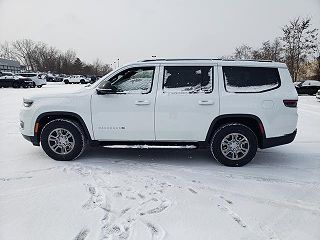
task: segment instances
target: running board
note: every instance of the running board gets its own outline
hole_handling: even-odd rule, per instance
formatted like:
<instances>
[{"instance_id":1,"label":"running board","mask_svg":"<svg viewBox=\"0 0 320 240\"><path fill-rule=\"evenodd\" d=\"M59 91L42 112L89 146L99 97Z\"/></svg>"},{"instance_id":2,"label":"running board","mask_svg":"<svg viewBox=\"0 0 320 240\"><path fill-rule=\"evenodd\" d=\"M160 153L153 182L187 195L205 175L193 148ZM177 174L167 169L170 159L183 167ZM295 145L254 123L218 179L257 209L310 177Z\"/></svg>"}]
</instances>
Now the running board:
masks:
<instances>
[{"instance_id":1,"label":"running board","mask_svg":"<svg viewBox=\"0 0 320 240\"><path fill-rule=\"evenodd\" d=\"M128 149L130 148L131 149L192 149L199 148L195 145L103 145L103 147L108 148Z\"/></svg>"}]
</instances>

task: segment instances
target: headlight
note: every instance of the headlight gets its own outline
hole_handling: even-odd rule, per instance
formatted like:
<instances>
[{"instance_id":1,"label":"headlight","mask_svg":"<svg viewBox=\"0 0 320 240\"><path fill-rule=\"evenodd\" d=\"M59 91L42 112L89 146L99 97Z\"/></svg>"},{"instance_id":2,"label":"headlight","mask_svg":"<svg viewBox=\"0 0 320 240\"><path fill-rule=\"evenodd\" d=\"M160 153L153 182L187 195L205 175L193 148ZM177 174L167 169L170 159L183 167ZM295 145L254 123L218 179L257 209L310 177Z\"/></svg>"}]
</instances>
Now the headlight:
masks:
<instances>
[{"instance_id":1,"label":"headlight","mask_svg":"<svg viewBox=\"0 0 320 240\"><path fill-rule=\"evenodd\" d=\"M24 107L32 107L30 106L34 103L33 102L32 100L24 99L23 98L23 103Z\"/></svg>"}]
</instances>

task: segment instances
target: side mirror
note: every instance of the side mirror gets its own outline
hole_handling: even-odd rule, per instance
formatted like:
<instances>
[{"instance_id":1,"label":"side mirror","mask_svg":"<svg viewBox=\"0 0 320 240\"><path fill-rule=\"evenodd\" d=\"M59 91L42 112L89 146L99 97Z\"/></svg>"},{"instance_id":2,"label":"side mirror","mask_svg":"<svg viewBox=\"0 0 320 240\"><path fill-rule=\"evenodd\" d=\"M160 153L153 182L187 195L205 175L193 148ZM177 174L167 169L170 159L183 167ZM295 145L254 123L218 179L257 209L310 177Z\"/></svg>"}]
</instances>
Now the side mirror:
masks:
<instances>
[{"instance_id":1,"label":"side mirror","mask_svg":"<svg viewBox=\"0 0 320 240\"><path fill-rule=\"evenodd\" d=\"M105 88L101 89L102 88L97 88L96 91L98 95L103 95L112 93L116 92L114 90L110 88L106 89Z\"/></svg>"},{"instance_id":2,"label":"side mirror","mask_svg":"<svg viewBox=\"0 0 320 240\"><path fill-rule=\"evenodd\" d=\"M97 93L97 94L102 95L107 94L114 93L116 92L116 88L110 84L112 83L108 81L104 84L103 88L98 88L96 89Z\"/></svg>"}]
</instances>

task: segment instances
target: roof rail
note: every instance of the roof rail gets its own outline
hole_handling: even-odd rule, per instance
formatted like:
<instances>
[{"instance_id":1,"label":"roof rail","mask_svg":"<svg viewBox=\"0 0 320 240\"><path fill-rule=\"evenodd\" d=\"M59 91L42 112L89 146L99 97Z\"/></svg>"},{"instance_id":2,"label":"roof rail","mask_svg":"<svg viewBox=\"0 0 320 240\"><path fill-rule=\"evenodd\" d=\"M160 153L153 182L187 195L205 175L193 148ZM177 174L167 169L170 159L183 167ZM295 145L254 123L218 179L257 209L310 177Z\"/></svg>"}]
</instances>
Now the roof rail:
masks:
<instances>
[{"instance_id":1,"label":"roof rail","mask_svg":"<svg viewBox=\"0 0 320 240\"><path fill-rule=\"evenodd\" d=\"M180 58L173 59L175 58L169 59L164 58L160 59L148 59L138 61L140 62L145 62L162 61L188 61L192 60L201 61L208 61L219 60L223 60L220 58L205 58L201 59L191 58L184 58L178 59Z\"/></svg>"},{"instance_id":2,"label":"roof rail","mask_svg":"<svg viewBox=\"0 0 320 240\"><path fill-rule=\"evenodd\" d=\"M268 60L260 59L262 60L250 59L221 59L224 61L246 61L261 62L275 62L272 60Z\"/></svg>"},{"instance_id":3,"label":"roof rail","mask_svg":"<svg viewBox=\"0 0 320 240\"><path fill-rule=\"evenodd\" d=\"M200 59L194 58L180 58L182 59L176 58L177 59L173 58L172 59L164 58L160 58L156 59L156 58L154 59L146 59L138 61L139 62L146 62L163 61L193 61L191 60L200 61L212 61L216 60L227 61L246 61L251 62L249 61L256 62L275 62L271 60L267 60L261 59L262 60L248 59L233 59L215 58L198 58Z\"/></svg>"}]
</instances>

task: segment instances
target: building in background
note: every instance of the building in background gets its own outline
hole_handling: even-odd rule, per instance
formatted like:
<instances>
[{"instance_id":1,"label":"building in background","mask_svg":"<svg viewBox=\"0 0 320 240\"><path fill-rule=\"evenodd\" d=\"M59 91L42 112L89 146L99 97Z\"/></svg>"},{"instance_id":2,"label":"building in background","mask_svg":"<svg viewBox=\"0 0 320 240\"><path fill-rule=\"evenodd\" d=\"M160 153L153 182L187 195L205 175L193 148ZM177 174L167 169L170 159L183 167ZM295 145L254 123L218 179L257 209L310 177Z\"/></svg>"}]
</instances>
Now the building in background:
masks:
<instances>
[{"instance_id":1,"label":"building in background","mask_svg":"<svg viewBox=\"0 0 320 240\"><path fill-rule=\"evenodd\" d=\"M21 66L19 62L15 60L11 60L0 58L0 71L4 72L8 72L17 73L21 71Z\"/></svg>"}]
</instances>

